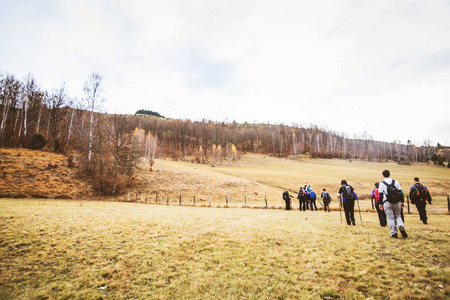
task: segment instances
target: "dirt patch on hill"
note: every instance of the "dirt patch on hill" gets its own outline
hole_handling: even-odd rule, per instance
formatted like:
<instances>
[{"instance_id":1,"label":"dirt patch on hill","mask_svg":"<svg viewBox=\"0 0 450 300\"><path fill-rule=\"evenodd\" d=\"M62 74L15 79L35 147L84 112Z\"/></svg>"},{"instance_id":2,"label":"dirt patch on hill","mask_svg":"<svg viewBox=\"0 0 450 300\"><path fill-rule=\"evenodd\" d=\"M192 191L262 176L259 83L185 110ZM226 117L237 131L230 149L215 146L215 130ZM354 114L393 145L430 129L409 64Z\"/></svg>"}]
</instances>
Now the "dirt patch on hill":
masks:
<instances>
[{"instance_id":1,"label":"dirt patch on hill","mask_svg":"<svg viewBox=\"0 0 450 300\"><path fill-rule=\"evenodd\" d=\"M0 197L7 198L39 198L68 199L92 196L92 191L89 185L76 176L76 169L69 167L67 158L64 155L40 151L34 151L26 149L0 149Z\"/></svg>"},{"instance_id":2,"label":"dirt patch on hill","mask_svg":"<svg viewBox=\"0 0 450 300\"><path fill-rule=\"evenodd\" d=\"M160 173L157 171L151 171L145 167L145 164L141 164L137 176L133 191L136 194L150 197L154 197L158 196L162 201L166 201L167 197L176 201L181 195L183 199L188 199L192 202L195 195L196 201L203 202L211 201L225 204L226 198L235 203L244 203L246 196L249 203L257 201L262 205L265 196L270 197L273 201L274 195L280 194L277 190L273 188L259 183L253 180L243 179L230 176L214 174L204 175L194 169L182 171L174 170L167 168Z\"/></svg>"}]
</instances>

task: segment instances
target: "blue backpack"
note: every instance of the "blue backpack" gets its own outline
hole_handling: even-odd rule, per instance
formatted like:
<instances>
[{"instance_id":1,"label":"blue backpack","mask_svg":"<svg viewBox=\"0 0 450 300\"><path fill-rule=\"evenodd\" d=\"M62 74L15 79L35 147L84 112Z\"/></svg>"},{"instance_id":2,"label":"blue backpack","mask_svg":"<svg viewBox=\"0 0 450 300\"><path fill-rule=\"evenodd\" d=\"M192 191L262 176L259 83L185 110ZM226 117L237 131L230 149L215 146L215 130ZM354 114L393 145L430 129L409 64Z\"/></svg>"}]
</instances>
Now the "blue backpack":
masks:
<instances>
[{"instance_id":1,"label":"blue backpack","mask_svg":"<svg viewBox=\"0 0 450 300\"><path fill-rule=\"evenodd\" d=\"M312 189L310 192L310 197L312 200L316 200L316 195L314 191Z\"/></svg>"}]
</instances>

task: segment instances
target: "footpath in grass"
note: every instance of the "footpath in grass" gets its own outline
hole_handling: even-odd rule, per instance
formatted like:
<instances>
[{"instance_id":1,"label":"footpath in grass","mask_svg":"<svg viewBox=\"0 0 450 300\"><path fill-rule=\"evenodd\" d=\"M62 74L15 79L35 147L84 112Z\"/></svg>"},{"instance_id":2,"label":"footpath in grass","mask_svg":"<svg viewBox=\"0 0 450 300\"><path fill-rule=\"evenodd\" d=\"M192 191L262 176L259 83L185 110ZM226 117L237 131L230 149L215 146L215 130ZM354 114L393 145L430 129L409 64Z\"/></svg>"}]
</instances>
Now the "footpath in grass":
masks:
<instances>
[{"instance_id":1,"label":"footpath in grass","mask_svg":"<svg viewBox=\"0 0 450 300\"><path fill-rule=\"evenodd\" d=\"M377 299L381 298L404 299L448 299L450 295L450 215L430 215L429 225L422 224L417 215L406 216L408 239L390 240L388 229L379 227L375 213L362 213L363 223L356 226L341 225L339 212L325 213L321 211L309 212L256 209L191 207L105 202L14 200L2 199L0 205L0 299L125 299L206 299L211 298L244 299Z\"/></svg>"}]
</instances>

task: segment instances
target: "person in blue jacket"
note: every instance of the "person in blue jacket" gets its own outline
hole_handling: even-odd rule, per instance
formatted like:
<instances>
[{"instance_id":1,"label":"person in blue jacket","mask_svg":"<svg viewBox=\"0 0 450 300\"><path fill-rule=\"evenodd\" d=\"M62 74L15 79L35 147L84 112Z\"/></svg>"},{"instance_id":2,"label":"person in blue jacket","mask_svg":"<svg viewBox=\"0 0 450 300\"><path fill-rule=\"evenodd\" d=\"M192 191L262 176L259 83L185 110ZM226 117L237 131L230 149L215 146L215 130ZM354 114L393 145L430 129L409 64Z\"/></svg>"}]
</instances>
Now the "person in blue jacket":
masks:
<instances>
[{"instance_id":1,"label":"person in blue jacket","mask_svg":"<svg viewBox=\"0 0 450 300\"><path fill-rule=\"evenodd\" d=\"M316 195L314 191L310 188L309 194L310 198L310 206L312 211L313 211L315 207L316 212L317 211L316 200Z\"/></svg>"},{"instance_id":2,"label":"person in blue jacket","mask_svg":"<svg viewBox=\"0 0 450 300\"><path fill-rule=\"evenodd\" d=\"M354 207L355 201L357 196L353 189L354 188L349 185L348 184L346 180L341 180L341 186L338 193L338 197L340 198L342 197L343 204L345 217L346 217L347 225L356 225L354 215Z\"/></svg>"}]
</instances>

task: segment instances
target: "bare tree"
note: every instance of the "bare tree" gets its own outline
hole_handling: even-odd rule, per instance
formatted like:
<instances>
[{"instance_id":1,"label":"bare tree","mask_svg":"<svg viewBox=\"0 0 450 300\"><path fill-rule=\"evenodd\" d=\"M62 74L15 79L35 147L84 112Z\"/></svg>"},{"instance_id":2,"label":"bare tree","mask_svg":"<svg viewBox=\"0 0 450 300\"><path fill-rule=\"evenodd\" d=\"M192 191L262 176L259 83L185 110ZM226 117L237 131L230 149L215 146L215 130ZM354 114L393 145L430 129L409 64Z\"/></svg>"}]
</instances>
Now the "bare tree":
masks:
<instances>
[{"instance_id":1,"label":"bare tree","mask_svg":"<svg viewBox=\"0 0 450 300\"><path fill-rule=\"evenodd\" d=\"M68 98L65 89L64 83L59 89L53 90L51 94L46 97L44 101L48 111L49 115L48 123L49 133L49 137L54 141L55 145L55 151L60 150L61 146L61 135L62 123L64 119L66 112L65 108L68 104Z\"/></svg>"},{"instance_id":2,"label":"bare tree","mask_svg":"<svg viewBox=\"0 0 450 300\"><path fill-rule=\"evenodd\" d=\"M17 114L18 112L17 105L19 102L22 90L22 86L21 82L12 75L5 75L0 80L0 105L1 111L0 115L1 119L0 124L0 143L5 145L9 145L14 134L15 125L17 120ZM10 127L8 131L7 129L8 125Z\"/></svg>"},{"instance_id":3,"label":"bare tree","mask_svg":"<svg viewBox=\"0 0 450 300\"><path fill-rule=\"evenodd\" d=\"M90 165L92 153L93 130L94 118L94 112L100 110L103 100L100 96L101 96L101 89L102 77L96 73L92 73L90 77L86 81L84 87L85 99L89 113L90 113L89 130L88 158L89 167L90 169Z\"/></svg>"},{"instance_id":4,"label":"bare tree","mask_svg":"<svg viewBox=\"0 0 450 300\"><path fill-rule=\"evenodd\" d=\"M29 74L26 79L24 86L22 111L23 115L23 133L25 140L29 134L33 134L39 131L40 115L41 111L42 103L44 99L44 94L36 83L35 79Z\"/></svg>"},{"instance_id":5,"label":"bare tree","mask_svg":"<svg viewBox=\"0 0 450 300\"><path fill-rule=\"evenodd\" d=\"M125 116L117 115L113 115L112 118L111 130L109 134L109 139L112 146L112 154L114 158L113 169L113 179L112 194L116 194L118 172L119 168L119 160L121 160L121 157L126 154L125 148L128 147L131 141L129 133L130 130L128 121Z\"/></svg>"}]
</instances>

